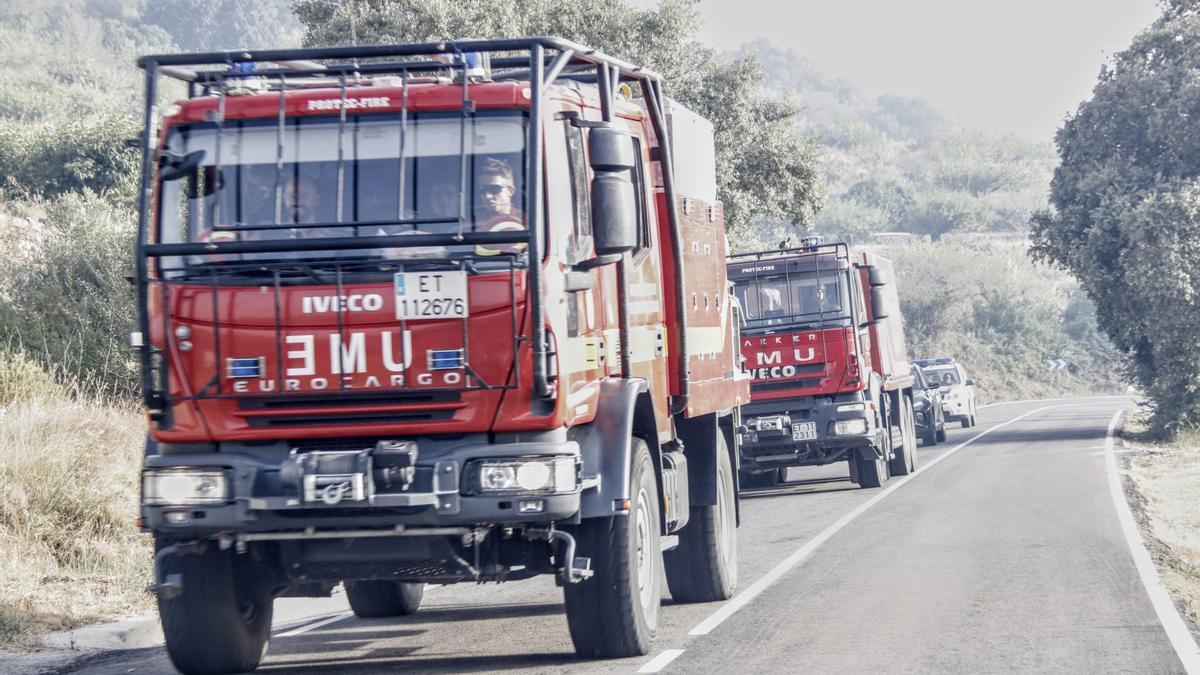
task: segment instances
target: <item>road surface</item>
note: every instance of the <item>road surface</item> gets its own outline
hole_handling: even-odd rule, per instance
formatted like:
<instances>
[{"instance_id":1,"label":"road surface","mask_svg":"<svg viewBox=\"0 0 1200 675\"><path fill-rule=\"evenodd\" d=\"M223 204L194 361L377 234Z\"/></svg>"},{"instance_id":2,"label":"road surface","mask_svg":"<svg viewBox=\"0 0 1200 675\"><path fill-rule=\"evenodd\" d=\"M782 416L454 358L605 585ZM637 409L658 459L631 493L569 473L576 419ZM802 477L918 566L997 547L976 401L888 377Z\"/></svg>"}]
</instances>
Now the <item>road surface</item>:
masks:
<instances>
[{"instance_id":1,"label":"road surface","mask_svg":"<svg viewBox=\"0 0 1200 675\"><path fill-rule=\"evenodd\" d=\"M793 471L786 486L746 494L739 533L740 595L727 603L664 606L654 653L635 659L589 662L574 657L559 590L549 578L497 585L462 585L430 589L418 614L400 619L358 620L335 598L328 619L276 629L262 672L369 673L402 669L424 672L498 671L547 672L731 672L811 670L825 672L976 672L980 671L1185 672L1139 576L1110 491L1104 446L1109 421L1130 400L1110 398L1003 404L982 408L975 429L949 428L947 443L921 449L922 472L881 489L860 490L846 480L844 465ZM77 666L76 673L173 673L162 648L108 654Z\"/></svg>"}]
</instances>

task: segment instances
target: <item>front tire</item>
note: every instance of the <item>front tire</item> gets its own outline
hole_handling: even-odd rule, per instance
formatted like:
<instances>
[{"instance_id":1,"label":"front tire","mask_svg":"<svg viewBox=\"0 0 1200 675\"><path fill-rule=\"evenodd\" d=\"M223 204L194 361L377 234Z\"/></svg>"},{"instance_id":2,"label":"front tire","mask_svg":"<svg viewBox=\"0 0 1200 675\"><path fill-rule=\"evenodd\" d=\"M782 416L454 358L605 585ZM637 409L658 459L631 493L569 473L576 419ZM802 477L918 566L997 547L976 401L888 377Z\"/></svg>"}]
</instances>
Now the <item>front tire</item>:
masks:
<instances>
[{"instance_id":1,"label":"front tire","mask_svg":"<svg viewBox=\"0 0 1200 675\"><path fill-rule=\"evenodd\" d=\"M579 656L587 658L607 657L614 658L636 656L648 653L657 629L661 593L660 503L653 465L645 441L633 438L630 484L631 505L629 514L583 520L576 530L577 555L591 557L594 576L581 582L566 584L564 591L567 618L572 641Z\"/></svg>"},{"instance_id":2,"label":"front tire","mask_svg":"<svg viewBox=\"0 0 1200 675\"><path fill-rule=\"evenodd\" d=\"M734 491L732 468L724 435L717 432L717 504L692 507L689 522L679 534L679 546L664 554L668 586L674 600L681 603L722 601L732 597L737 583L737 548L736 497Z\"/></svg>"},{"instance_id":3,"label":"front tire","mask_svg":"<svg viewBox=\"0 0 1200 675\"><path fill-rule=\"evenodd\" d=\"M891 406L886 394L880 399L880 417L883 427L881 457L872 457L874 450L870 448L865 459L861 454L855 454L855 475L860 488L874 488L881 487L888 481L888 474L889 456L892 452L891 417Z\"/></svg>"},{"instance_id":4,"label":"front tire","mask_svg":"<svg viewBox=\"0 0 1200 675\"><path fill-rule=\"evenodd\" d=\"M233 550L222 551L210 544L203 553L171 556L163 560L164 574L182 574L183 590L178 596L168 599L159 596L158 605L168 654L175 668L188 675L209 675L255 671L267 652L274 601L269 590L253 578L248 555L236 555Z\"/></svg>"},{"instance_id":5,"label":"front tire","mask_svg":"<svg viewBox=\"0 0 1200 675\"><path fill-rule=\"evenodd\" d=\"M355 615L361 618L377 618L410 615L417 611L423 598L424 583L381 581L345 582L347 599Z\"/></svg>"},{"instance_id":6,"label":"front tire","mask_svg":"<svg viewBox=\"0 0 1200 675\"><path fill-rule=\"evenodd\" d=\"M939 441L939 434L936 425L936 420L934 415L930 412L928 422L922 433L921 441L923 445L928 447L935 446Z\"/></svg>"}]
</instances>

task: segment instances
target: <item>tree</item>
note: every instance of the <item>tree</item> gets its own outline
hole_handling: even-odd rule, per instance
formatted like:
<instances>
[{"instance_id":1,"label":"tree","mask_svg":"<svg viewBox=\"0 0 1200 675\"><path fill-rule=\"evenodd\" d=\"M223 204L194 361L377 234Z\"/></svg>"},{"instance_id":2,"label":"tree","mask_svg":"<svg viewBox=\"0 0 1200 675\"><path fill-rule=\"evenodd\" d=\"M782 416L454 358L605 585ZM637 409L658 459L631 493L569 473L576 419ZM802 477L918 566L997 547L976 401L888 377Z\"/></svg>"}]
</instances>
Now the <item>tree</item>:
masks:
<instances>
[{"instance_id":1,"label":"tree","mask_svg":"<svg viewBox=\"0 0 1200 675\"><path fill-rule=\"evenodd\" d=\"M430 41L459 38L506 38L536 35L559 35L653 69L663 75L666 93L714 122L716 140L719 195L725 205L729 229L734 238L747 233L758 222L769 219L809 227L823 197L817 170L817 145L792 132L796 107L790 101L765 97L759 91L763 73L754 57L723 57L699 42L696 0L664 0L655 7L641 8L623 0L576 2L569 0L462 0L454 3L429 0L294 0L293 7L305 29L304 43L309 46L351 43L351 16L359 44Z\"/></svg>"},{"instance_id":2,"label":"tree","mask_svg":"<svg viewBox=\"0 0 1200 675\"><path fill-rule=\"evenodd\" d=\"M298 42L300 28L288 5L288 0L154 0L147 3L142 19L144 23L159 26L167 32L180 48L193 51L246 48L276 48L290 46Z\"/></svg>"},{"instance_id":3,"label":"tree","mask_svg":"<svg viewBox=\"0 0 1200 675\"><path fill-rule=\"evenodd\" d=\"M1200 9L1194 0L1172 0L1164 3L1164 14L1102 70L1091 99L1082 104L1055 136L1061 162L1051 183L1050 209L1033 217L1034 254L1072 272L1096 304L1099 324L1126 357L1127 372L1147 393L1155 404L1153 427L1167 435L1200 422L1200 276L1200 136L1194 123L1200 111L1200 89L1194 85L1200 72Z\"/></svg>"}]
</instances>

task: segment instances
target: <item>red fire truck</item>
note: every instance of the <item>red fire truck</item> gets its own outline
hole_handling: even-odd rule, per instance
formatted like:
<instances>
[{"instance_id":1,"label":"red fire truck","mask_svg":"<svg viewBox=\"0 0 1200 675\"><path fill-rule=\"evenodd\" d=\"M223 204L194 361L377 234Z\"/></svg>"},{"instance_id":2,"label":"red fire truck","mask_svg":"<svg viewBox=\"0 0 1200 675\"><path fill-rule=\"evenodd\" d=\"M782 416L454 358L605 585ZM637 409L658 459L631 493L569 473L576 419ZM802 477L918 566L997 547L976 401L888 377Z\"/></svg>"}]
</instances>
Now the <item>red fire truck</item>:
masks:
<instances>
[{"instance_id":1,"label":"red fire truck","mask_svg":"<svg viewBox=\"0 0 1200 675\"><path fill-rule=\"evenodd\" d=\"M914 470L917 457L910 368L903 333L892 262L866 251L853 258L845 244L822 244L819 237L806 237L800 247L731 256L728 270L743 317L741 344L743 366L752 378L752 403L743 407L741 485L760 487L781 483L786 467L818 465L847 460L851 479L863 487L880 487L892 475L905 475Z\"/></svg>"},{"instance_id":2,"label":"red fire truck","mask_svg":"<svg viewBox=\"0 0 1200 675\"><path fill-rule=\"evenodd\" d=\"M658 626L662 570L676 602L714 601L730 597L735 588L739 406L749 400L749 381L738 373L738 321L727 288L723 212L716 199L712 125L664 96L656 73L562 39L531 39L151 56L140 59L147 85L137 277L143 383L151 425L142 477L142 525L156 537L156 588L169 657L185 673L255 669L266 650L274 597L327 595L340 582L359 616L393 616L417 611L424 584L516 580L553 573L565 587L566 613L575 648L585 657L645 654ZM181 97L158 114L159 95Z\"/></svg>"}]
</instances>

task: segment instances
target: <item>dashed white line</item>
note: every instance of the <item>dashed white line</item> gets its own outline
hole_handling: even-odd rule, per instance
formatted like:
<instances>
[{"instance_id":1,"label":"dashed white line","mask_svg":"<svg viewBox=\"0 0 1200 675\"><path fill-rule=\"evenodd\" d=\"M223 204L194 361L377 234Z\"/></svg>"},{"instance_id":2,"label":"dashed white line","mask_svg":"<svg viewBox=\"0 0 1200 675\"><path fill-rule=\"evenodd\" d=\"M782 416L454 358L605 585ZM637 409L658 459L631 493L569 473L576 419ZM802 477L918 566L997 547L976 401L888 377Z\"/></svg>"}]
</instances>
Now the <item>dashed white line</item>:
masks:
<instances>
[{"instance_id":1,"label":"dashed white line","mask_svg":"<svg viewBox=\"0 0 1200 675\"><path fill-rule=\"evenodd\" d=\"M347 611L310 623L277 635L276 638L290 637L303 634L310 631L342 620L353 616L353 611Z\"/></svg>"},{"instance_id":2,"label":"dashed white line","mask_svg":"<svg viewBox=\"0 0 1200 675\"><path fill-rule=\"evenodd\" d=\"M663 651L650 661L643 665L637 672L640 673L658 673L680 655L684 653L684 649L669 649Z\"/></svg>"},{"instance_id":3,"label":"dashed white line","mask_svg":"<svg viewBox=\"0 0 1200 675\"><path fill-rule=\"evenodd\" d=\"M975 441L997 430L1040 412L1058 406L1045 406L1025 413L983 431L918 468L913 474L897 481L842 517L806 543L708 617L689 632L689 636L706 635L748 604L785 574L809 556L847 525L882 500L914 478Z\"/></svg>"},{"instance_id":4,"label":"dashed white line","mask_svg":"<svg viewBox=\"0 0 1200 675\"><path fill-rule=\"evenodd\" d=\"M1105 443L1105 461L1110 492L1117 512L1118 518L1137 571L1151 601L1159 620L1184 668L1190 674L1200 673L1200 649L1169 595L1146 548L1123 491L1114 451L1114 431L1124 411L1118 411L1108 425Z\"/></svg>"}]
</instances>

